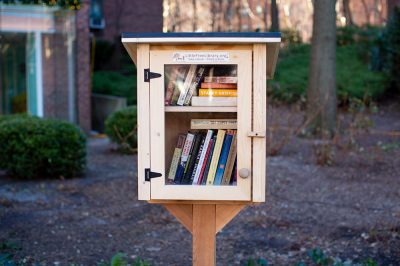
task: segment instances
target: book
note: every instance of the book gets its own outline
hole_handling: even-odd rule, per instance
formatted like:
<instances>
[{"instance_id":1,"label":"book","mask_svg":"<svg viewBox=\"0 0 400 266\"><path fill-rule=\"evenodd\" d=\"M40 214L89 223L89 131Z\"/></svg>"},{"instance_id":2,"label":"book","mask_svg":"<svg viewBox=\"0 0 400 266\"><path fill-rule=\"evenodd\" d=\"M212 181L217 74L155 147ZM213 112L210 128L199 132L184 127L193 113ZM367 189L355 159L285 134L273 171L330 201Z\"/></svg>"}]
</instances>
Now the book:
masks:
<instances>
[{"instance_id":1,"label":"book","mask_svg":"<svg viewBox=\"0 0 400 266\"><path fill-rule=\"evenodd\" d=\"M201 134L196 134L195 136L194 143L187 162L183 178L181 182L183 184L191 184L191 178L195 163L202 139L203 139Z\"/></svg>"},{"instance_id":2,"label":"book","mask_svg":"<svg viewBox=\"0 0 400 266\"><path fill-rule=\"evenodd\" d=\"M200 162L201 155L203 152L205 140L205 138L202 134L201 136L202 140L198 151L197 154L193 170L191 173L191 177L190 178L191 182L189 183L193 184L196 173Z\"/></svg>"},{"instance_id":3,"label":"book","mask_svg":"<svg viewBox=\"0 0 400 266\"><path fill-rule=\"evenodd\" d=\"M238 81L238 77L232 76L207 76L204 78L204 82L211 83L237 83Z\"/></svg>"},{"instance_id":4,"label":"book","mask_svg":"<svg viewBox=\"0 0 400 266\"><path fill-rule=\"evenodd\" d=\"M188 71L188 67L186 65L184 66L179 66L179 70L177 73L176 79L173 82L173 91L170 102L168 100L169 105L176 105L179 98L180 94L183 89L185 78L186 72Z\"/></svg>"},{"instance_id":5,"label":"book","mask_svg":"<svg viewBox=\"0 0 400 266\"><path fill-rule=\"evenodd\" d=\"M225 169L222 180L221 185L229 185L231 180L232 173L234 166L236 158L237 150L237 146L236 131L233 131L233 136L230 149L229 152L226 164Z\"/></svg>"},{"instance_id":6,"label":"book","mask_svg":"<svg viewBox=\"0 0 400 266\"><path fill-rule=\"evenodd\" d=\"M224 130L218 130L217 136L216 138L215 145L209 171L207 177L207 185L213 185L219 159L222 147L223 144L226 131Z\"/></svg>"},{"instance_id":7,"label":"book","mask_svg":"<svg viewBox=\"0 0 400 266\"><path fill-rule=\"evenodd\" d=\"M208 174L210 165L212 158L213 153L215 146L215 144L216 136L213 136L213 137L210 142L211 142L210 148L207 155L206 156L206 164L204 168L202 175L201 173L199 184L204 185L206 184Z\"/></svg>"},{"instance_id":8,"label":"book","mask_svg":"<svg viewBox=\"0 0 400 266\"><path fill-rule=\"evenodd\" d=\"M237 106L237 97L207 97L193 96L192 99L192 106Z\"/></svg>"},{"instance_id":9,"label":"book","mask_svg":"<svg viewBox=\"0 0 400 266\"><path fill-rule=\"evenodd\" d=\"M226 165L230 149L233 136L233 131L229 130L226 133L222 147L220 157L218 162L215 176L213 184L216 185L221 185L222 180Z\"/></svg>"},{"instance_id":10,"label":"book","mask_svg":"<svg viewBox=\"0 0 400 266\"><path fill-rule=\"evenodd\" d=\"M205 67L204 66L200 66L193 81L190 86L185 99L184 101L184 105L189 105L191 101L191 99L193 95L197 95L197 88L200 83L204 73L205 69Z\"/></svg>"},{"instance_id":11,"label":"book","mask_svg":"<svg viewBox=\"0 0 400 266\"><path fill-rule=\"evenodd\" d=\"M237 119L191 119L191 129L237 129Z\"/></svg>"},{"instance_id":12,"label":"book","mask_svg":"<svg viewBox=\"0 0 400 266\"><path fill-rule=\"evenodd\" d=\"M183 106L186 98L186 96L192 83L196 73L197 65L190 65L190 67L181 91L180 90L180 95L177 102L177 105Z\"/></svg>"},{"instance_id":13,"label":"book","mask_svg":"<svg viewBox=\"0 0 400 266\"><path fill-rule=\"evenodd\" d=\"M195 135L191 133L187 133L180 160L180 162L177 168L176 174L174 180L174 182L178 184L181 183L184 172L189 155L190 151L191 151L194 138Z\"/></svg>"},{"instance_id":14,"label":"book","mask_svg":"<svg viewBox=\"0 0 400 266\"><path fill-rule=\"evenodd\" d=\"M186 136L185 134L179 134L178 137L177 144L174 150L173 156L172 158L170 167L168 175L168 179L170 180L174 180L178 166L179 162L180 164L180 159L182 151L182 148L185 142Z\"/></svg>"},{"instance_id":15,"label":"book","mask_svg":"<svg viewBox=\"0 0 400 266\"><path fill-rule=\"evenodd\" d=\"M178 65L174 65L168 70L170 71L166 71L166 80L167 84L166 85L165 100L165 104L166 106L171 105L171 102L172 98L175 88L175 84L180 70L180 66Z\"/></svg>"},{"instance_id":16,"label":"book","mask_svg":"<svg viewBox=\"0 0 400 266\"><path fill-rule=\"evenodd\" d=\"M199 89L199 96L204 97L237 97L237 90L235 89Z\"/></svg>"},{"instance_id":17,"label":"book","mask_svg":"<svg viewBox=\"0 0 400 266\"><path fill-rule=\"evenodd\" d=\"M208 82L202 82L201 84L201 88L204 89L237 89L237 84L222 83Z\"/></svg>"},{"instance_id":18,"label":"book","mask_svg":"<svg viewBox=\"0 0 400 266\"><path fill-rule=\"evenodd\" d=\"M201 152L199 150L199 160L197 164L198 165L195 165L193 180L192 184L199 184L199 178L201 173L204 168L203 165L205 165L205 160L207 153L209 149L211 138L212 140L213 130L208 130L206 136L205 135L203 146L200 148Z\"/></svg>"},{"instance_id":19,"label":"book","mask_svg":"<svg viewBox=\"0 0 400 266\"><path fill-rule=\"evenodd\" d=\"M237 159L236 157L233 170L231 178L230 185L237 185Z\"/></svg>"}]
</instances>

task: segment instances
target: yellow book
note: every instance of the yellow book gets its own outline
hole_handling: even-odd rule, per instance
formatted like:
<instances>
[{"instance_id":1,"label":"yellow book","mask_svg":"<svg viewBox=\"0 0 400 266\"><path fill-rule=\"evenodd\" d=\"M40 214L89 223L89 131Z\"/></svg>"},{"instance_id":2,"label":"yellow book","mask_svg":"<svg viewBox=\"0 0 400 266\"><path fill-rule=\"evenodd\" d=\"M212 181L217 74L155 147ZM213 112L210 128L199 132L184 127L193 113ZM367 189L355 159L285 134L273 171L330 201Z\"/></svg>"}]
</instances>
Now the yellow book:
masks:
<instances>
[{"instance_id":1,"label":"yellow book","mask_svg":"<svg viewBox=\"0 0 400 266\"><path fill-rule=\"evenodd\" d=\"M213 152L212 159L211 161L206 184L209 185L213 185L219 159L223 143L226 131L224 130L218 130L216 141Z\"/></svg>"},{"instance_id":2,"label":"yellow book","mask_svg":"<svg viewBox=\"0 0 400 266\"><path fill-rule=\"evenodd\" d=\"M218 97L237 97L237 90L235 89L199 89L199 96L204 96L211 97L209 96Z\"/></svg>"}]
</instances>

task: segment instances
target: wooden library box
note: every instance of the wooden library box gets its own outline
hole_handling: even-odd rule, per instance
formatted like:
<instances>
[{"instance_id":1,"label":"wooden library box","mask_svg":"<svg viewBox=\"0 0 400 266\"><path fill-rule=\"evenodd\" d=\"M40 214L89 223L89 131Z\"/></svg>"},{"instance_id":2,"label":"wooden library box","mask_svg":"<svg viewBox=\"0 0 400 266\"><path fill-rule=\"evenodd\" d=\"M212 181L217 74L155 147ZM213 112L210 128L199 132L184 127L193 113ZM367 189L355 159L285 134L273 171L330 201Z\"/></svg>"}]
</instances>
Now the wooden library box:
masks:
<instances>
[{"instance_id":1,"label":"wooden library box","mask_svg":"<svg viewBox=\"0 0 400 266\"><path fill-rule=\"evenodd\" d=\"M156 203L201 201L214 203L235 202L247 204L265 201L266 181L266 140L267 80L273 77L281 39L280 33L253 32L255 33L122 33L122 42L137 67L138 145L138 199Z\"/></svg>"}]
</instances>

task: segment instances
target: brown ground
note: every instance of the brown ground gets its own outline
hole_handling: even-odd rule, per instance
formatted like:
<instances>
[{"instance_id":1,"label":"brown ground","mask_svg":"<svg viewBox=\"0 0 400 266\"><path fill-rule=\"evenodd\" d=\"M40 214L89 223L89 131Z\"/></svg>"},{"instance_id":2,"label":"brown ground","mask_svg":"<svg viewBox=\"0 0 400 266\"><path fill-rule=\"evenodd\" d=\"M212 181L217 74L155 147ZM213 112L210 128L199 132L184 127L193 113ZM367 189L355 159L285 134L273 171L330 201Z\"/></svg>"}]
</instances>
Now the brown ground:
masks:
<instances>
[{"instance_id":1,"label":"brown ground","mask_svg":"<svg viewBox=\"0 0 400 266\"><path fill-rule=\"evenodd\" d=\"M312 148L314 141L302 138L294 138L277 156L268 158L268 202L255 207L249 207L240 213L217 237L217 265L245 265L249 257L267 259L271 265L293 265L302 260L307 261L307 250L319 247L330 256L359 261L371 258L383 265L400 265L400 137L377 134L369 134L358 137L358 147L347 150L338 150L334 166L317 166ZM154 265L191 265L191 235L165 210L159 206L137 201L136 168L136 156L121 155L113 151L107 141L100 139L90 139L88 147L88 169L85 177L68 180L15 181L0 172L0 243L15 242L18 249L0 251L14 253L17 259L25 258L29 265L35 263L68 265L73 264L94 265L103 259L108 261L117 251L123 251L131 257L139 256ZM396 104L381 108L380 113L372 116L375 131L400 131L400 108ZM275 117L285 121L284 117L290 113L286 107L274 110Z\"/></svg>"}]
</instances>

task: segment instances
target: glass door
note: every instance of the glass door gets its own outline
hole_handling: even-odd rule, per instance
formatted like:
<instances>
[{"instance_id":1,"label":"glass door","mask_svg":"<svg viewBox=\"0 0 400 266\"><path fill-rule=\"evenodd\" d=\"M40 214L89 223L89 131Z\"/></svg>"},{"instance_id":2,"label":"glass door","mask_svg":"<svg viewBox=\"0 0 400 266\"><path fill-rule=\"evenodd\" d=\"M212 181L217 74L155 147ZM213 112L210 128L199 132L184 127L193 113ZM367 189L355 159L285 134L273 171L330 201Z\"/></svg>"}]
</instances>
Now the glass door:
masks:
<instances>
[{"instance_id":1,"label":"glass door","mask_svg":"<svg viewBox=\"0 0 400 266\"><path fill-rule=\"evenodd\" d=\"M192 51L152 50L150 54L150 71L161 74L160 78L150 79L150 121L151 171L161 173L162 176L151 180L151 199L202 200L226 200L249 201L251 197L251 158L252 140L246 135L251 131L252 87L252 52L248 50L209 51L209 50Z\"/></svg>"}]
</instances>

